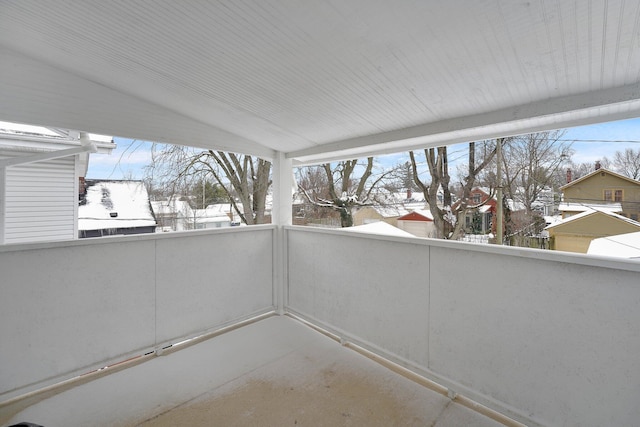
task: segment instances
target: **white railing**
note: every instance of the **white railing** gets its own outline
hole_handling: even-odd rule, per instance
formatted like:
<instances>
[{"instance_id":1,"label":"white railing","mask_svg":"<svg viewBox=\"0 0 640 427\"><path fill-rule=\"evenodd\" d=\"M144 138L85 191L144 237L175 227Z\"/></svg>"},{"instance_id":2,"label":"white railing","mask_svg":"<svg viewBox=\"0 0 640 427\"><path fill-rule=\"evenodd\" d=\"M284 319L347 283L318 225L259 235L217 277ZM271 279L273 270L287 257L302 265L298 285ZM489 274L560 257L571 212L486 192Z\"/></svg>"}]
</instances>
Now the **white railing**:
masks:
<instances>
[{"instance_id":1,"label":"white railing","mask_svg":"<svg viewBox=\"0 0 640 427\"><path fill-rule=\"evenodd\" d=\"M640 263L553 252L398 237L387 237L302 227L282 227L260 226L209 231L92 239L82 241L0 246L0 402L73 376L262 314L285 305L286 310L439 382L455 391L531 425L633 425L640 416L640 357Z\"/></svg>"},{"instance_id":2,"label":"white railing","mask_svg":"<svg viewBox=\"0 0 640 427\"><path fill-rule=\"evenodd\" d=\"M124 359L160 348L272 310L275 306L273 259L275 226L257 226L211 231L90 239L71 242L1 246L0 254L0 402L24 393Z\"/></svg>"},{"instance_id":3,"label":"white railing","mask_svg":"<svg viewBox=\"0 0 640 427\"><path fill-rule=\"evenodd\" d=\"M376 236L288 226L285 239L288 256L287 309L353 342L387 357L441 383L449 388L531 425L634 425L640 417L640 356L640 263L553 252L421 239Z\"/></svg>"}]
</instances>

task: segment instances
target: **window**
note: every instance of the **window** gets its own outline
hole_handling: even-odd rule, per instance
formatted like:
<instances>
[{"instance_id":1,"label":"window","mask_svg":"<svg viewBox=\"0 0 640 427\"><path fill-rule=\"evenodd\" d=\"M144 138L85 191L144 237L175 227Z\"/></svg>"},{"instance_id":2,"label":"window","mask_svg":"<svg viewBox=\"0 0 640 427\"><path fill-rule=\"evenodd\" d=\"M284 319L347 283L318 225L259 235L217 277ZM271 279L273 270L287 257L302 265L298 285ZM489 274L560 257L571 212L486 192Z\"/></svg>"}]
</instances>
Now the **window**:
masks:
<instances>
[{"instance_id":1,"label":"window","mask_svg":"<svg viewBox=\"0 0 640 427\"><path fill-rule=\"evenodd\" d=\"M622 202L622 190L615 190L614 197L614 201L618 202Z\"/></svg>"},{"instance_id":2,"label":"window","mask_svg":"<svg viewBox=\"0 0 640 427\"><path fill-rule=\"evenodd\" d=\"M605 201L609 201L622 202L623 200L623 190L621 189L604 189L604 197L603 197Z\"/></svg>"}]
</instances>

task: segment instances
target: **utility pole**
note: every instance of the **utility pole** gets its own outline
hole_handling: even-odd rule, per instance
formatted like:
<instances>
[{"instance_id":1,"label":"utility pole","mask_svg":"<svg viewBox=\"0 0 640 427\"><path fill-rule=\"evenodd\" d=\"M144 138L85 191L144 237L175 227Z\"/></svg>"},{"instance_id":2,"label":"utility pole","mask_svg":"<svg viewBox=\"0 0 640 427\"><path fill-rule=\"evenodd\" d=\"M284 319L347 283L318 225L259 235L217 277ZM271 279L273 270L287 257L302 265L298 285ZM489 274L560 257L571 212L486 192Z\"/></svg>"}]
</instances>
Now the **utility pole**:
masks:
<instances>
[{"instance_id":1,"label":"utility pole","mask_svg":"<svg viewBox=\"0 0 640 427\"><path fill-rule=\"evenodd\" d=\"M496 227L496 244L501 245L503 244L503 200L502 177L502 148L503 138L497 138L496 154L497 162L497 169L496 173L497 177L497 190L496 219L497 220Z\"/></svg>"}]
</instances>

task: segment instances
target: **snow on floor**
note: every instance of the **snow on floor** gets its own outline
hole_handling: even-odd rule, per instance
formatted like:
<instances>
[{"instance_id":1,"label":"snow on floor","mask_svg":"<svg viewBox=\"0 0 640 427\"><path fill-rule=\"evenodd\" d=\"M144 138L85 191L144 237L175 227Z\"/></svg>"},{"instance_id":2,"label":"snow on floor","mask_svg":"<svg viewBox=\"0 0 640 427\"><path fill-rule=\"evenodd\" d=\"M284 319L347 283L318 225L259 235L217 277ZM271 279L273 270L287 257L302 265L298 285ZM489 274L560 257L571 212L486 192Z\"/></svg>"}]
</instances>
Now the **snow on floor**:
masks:
<instances>
[{"instance_id":1,"label":"snow on floor","mask_svg":"<svg viewBox=\"0 0 640 427\"><path fill-rule=\"evenodd\" d=\"M50 427L63 426L208 426L213 425L236 426L348 426L353 425L382 426L496 426L500 424L402 376L351 350L295 320L284 316L276 316L240 328L195 345L76 387L36 404L13 417L12 422L27 421Z\"/></svg>"}]
</instances>

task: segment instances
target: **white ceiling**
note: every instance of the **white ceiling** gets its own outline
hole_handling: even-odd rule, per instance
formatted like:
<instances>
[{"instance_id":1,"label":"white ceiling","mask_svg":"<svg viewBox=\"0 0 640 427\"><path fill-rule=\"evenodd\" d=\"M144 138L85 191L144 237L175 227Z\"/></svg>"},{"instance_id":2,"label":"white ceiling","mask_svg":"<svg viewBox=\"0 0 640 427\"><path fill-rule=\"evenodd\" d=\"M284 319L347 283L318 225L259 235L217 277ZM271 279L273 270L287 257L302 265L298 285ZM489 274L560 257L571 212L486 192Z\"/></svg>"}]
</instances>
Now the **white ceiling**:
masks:
<instances>
[{"instance_id":1,"label":"white ceiling","mask_svg":"<svg viewBox=\"0 0 640 427\"><path fill-rule=\"evenodd\" d=\"M277 150L302 163L357 156L640 116L640 1L394 0L298 1L294 0L208 1L0 0L0 119L269 156Z\"/></svg>"}]
</instances>

